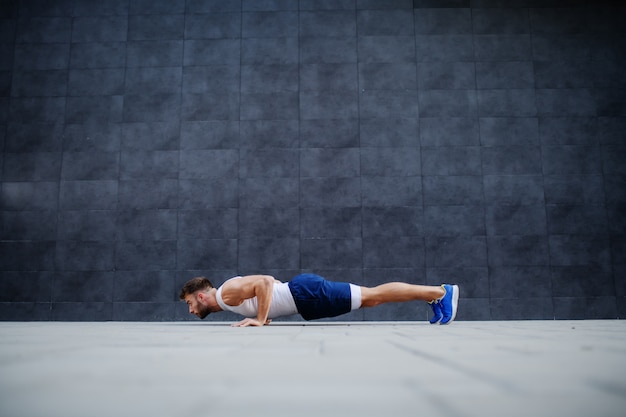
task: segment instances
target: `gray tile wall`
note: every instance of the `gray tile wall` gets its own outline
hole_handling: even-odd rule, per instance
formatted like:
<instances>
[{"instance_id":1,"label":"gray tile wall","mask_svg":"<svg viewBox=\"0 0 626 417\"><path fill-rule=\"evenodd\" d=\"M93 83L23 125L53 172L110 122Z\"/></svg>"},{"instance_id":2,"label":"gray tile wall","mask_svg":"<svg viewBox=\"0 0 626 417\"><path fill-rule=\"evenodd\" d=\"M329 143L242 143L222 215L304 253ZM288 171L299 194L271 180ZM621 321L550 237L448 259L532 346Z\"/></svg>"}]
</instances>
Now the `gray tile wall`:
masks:
<instances>
[{"instance_id":1,"label":"gray tile wall","mask_svg":"<svg viewBox=\"0 0 626 417\"><path fill-rule=\"evenodd\" d=\"M176 297L184 280L203 273L219 284L234 274L269 273L284 281L301 271L316 271L331 279L373 285L395 279L426 285L449 281L462 285L460 320L599 318L626 316L626 150L625 9L619 1L379 0L6 0L0 10L0 320L187 320L186 308ZM428 317L427 305L387 305L341 317L356 320L420 320Z\"/></svg>"}]
</instances>

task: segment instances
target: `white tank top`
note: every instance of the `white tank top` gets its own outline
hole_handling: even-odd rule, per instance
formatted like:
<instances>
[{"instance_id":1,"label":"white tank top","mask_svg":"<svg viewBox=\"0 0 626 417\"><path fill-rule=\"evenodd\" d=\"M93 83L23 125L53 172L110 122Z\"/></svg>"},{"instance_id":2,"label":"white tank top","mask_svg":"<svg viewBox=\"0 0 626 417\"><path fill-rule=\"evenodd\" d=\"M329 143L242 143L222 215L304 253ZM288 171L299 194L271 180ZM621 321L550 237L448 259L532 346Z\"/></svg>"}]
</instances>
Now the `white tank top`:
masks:
<instances>
[{"instance_id":1,"label":"white tank top","mask_svg":"<svg viewBox=\"0 0 626 417\"><path fill-rule=\"evenodd\" d=\"M273 294L269 312L268 319L295 314L297 313L297 308L290 290L289 291L288 283L284 283L275 281L273 287ZM217 303L224 311L228 311L236 313L245 317L256 318L258 311L258 301L256 296L246 300L241 304L237 306L231 306L226 304L221 297L223 285L217 289L216 296ZM227 282L233 279L239 279L242 277L238 276L230 279Z\"/></svg>"}]
</instances>

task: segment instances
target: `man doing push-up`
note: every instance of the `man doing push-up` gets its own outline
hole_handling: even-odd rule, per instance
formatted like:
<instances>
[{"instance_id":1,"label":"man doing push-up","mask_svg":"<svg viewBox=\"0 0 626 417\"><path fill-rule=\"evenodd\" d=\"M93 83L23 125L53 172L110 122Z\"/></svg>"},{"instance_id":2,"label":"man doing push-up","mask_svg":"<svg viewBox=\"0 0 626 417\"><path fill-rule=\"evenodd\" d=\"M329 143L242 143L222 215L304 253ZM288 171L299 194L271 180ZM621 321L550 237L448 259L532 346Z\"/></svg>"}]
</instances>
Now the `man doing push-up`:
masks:
<instances>
[{"instance_id":1,"label":"man doing push-up","mask_svg":"<svg viewBox=\"0 0 626 417\"><path fill-rule=\"evenodd\" d=\"M234 325L235 327L262 326L270 323L271 319L278 317L299 314L306 320L334 317L364 307L371 307L390 302L405 302L417 300L429 302L434 314L430 324L449 324L455 319L458 307L459 289L457 285L426 286L399 282L391 282L373 287L358 286L350 283L329 281L318 275L309 273L296 276L291 281L284 283L269 275L256 275L240 276L229 279L221 286L216 289L206 277L197 277L188 281L181 290L180 299L185 301L189 307L189 312L203 319L210 313L222 311L230 311L246 317Z\"/></svg>"}]
</instances>

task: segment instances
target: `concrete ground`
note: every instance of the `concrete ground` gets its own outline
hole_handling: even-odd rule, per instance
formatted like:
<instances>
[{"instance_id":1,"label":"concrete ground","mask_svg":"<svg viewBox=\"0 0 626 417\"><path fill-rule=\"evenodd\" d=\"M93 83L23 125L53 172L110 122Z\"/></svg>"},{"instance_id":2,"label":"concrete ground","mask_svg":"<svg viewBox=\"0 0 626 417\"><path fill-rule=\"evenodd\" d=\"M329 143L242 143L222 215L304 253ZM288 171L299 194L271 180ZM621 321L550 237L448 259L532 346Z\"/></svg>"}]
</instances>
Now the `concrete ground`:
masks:
<instances>
[{"instance_id":1,"label":"concrete ground","mask_svg":"<svg viewBox=\"0 0 626 417\"><path fill-rule=\"evenodd\" d=\"M166 323L62 323L58 322L0 323L0 416L4 417L243 416L277 417L282 416L503 416L626 416L626 321L519 321L515 322L456 322L448 326L434 326L420 322L374 322L275 323L263 328L230 328L227 323L182 322Z\"/></svg>"}]
</instances>

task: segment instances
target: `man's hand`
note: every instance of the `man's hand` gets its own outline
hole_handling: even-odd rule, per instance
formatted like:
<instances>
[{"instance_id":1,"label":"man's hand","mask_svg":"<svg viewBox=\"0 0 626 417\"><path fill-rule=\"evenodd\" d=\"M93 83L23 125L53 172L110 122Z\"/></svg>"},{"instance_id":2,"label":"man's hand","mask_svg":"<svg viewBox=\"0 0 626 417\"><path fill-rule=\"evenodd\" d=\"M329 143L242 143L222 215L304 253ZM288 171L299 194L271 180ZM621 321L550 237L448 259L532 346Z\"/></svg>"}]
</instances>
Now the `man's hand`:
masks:
<instances>
[{"instance_id":1,"label":"man's hand","mask_svg":"<svg viewBox=\"0 0 626 417\"><path fill-rule=\"evenodd\" d=\"M257 327L258 326L269 325L271 321L270 319L266 320L263 324L259 320L252 318L246 318L241 321L233 324L232 323L231 327L248 327L253 326Z\"/></svg>"}]
</instances>

